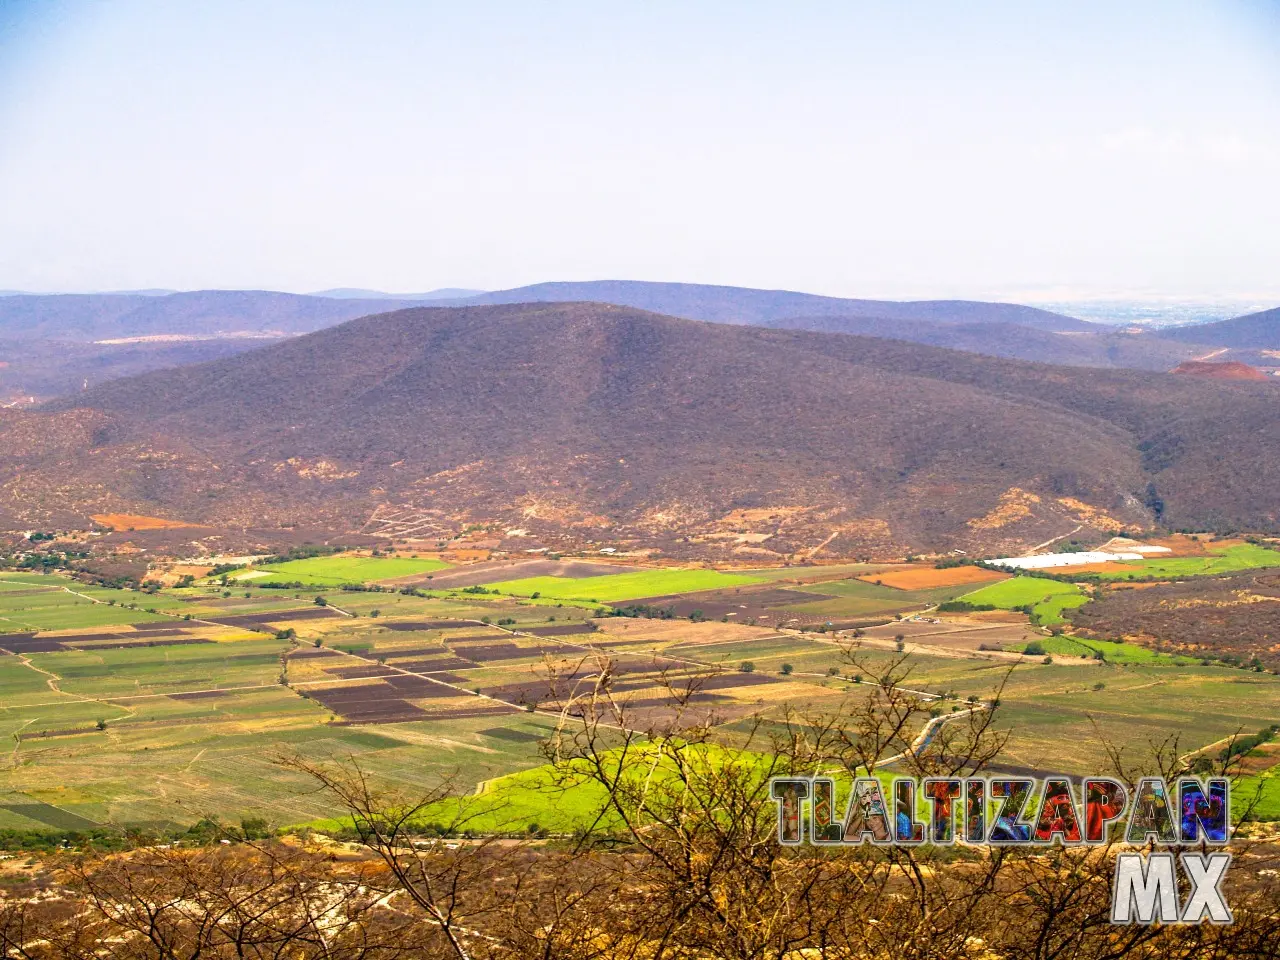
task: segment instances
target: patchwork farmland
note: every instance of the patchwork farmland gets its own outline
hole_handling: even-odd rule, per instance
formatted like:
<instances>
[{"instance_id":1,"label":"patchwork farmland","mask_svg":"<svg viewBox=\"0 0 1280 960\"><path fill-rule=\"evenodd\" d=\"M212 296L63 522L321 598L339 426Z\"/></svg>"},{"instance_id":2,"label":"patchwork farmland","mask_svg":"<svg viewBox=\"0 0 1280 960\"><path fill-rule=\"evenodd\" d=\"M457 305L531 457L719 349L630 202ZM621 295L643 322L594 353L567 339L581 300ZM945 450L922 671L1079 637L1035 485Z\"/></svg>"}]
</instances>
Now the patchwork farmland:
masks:
<instances>
[{"instance_id":1,"label":"patchwork farmland","mask_svg":"<svg viewBox=\"0 0 1280 960\"><path fill-rule=\"evenodd\" d=\"M1103 762L1093 723L1132 741L1184 733L1181 706L1189 696L1213 707L1186 749L1207 746L1280 711L1280 677L1167 654L1127 639L1072 636L1062 614L1092 595L1077 583L960 566L859 564L726 570L662 568L578 560L449 565L434 557L377 557L354 553L251 566L179 587L134 591L87 585L54 573L0 573L0 734L13 745L0 777L0 830L67 830L103 826L188 824L205 816L235 818L251 812L279 825L323 820L335 810L278 761L286 757L356 761L373 778L412 792L449 780L469 789L540 765L538 746L608 667L610 701L629 727L660 730L679 719L711 724L728 746L751 724L775 722L791 710L828 712L867 694L860 672L910 656L912 686L930 696L938 716L1001 693L1000 726L1012 734L998 762L1012 769L1034 769L1048 755L1068 773ZM1235 551L1205 556L1266 563L1271 556ZM1269 785L1269 765L1252 774Z\"/></svg>"}]
</instances>

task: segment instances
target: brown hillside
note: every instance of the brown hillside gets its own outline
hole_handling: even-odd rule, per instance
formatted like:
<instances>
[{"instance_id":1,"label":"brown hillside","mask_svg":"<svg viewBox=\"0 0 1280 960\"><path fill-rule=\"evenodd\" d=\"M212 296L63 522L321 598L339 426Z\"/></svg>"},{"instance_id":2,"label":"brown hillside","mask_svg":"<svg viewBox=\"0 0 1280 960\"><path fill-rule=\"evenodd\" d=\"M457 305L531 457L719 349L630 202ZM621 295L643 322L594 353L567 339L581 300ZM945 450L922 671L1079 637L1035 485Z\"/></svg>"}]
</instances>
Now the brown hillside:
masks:
<instances>
[{"instance_id":1,"label":"brown hillside","mask_svg":"<svg viewBox=\"0 0 1280 960\"><path fill-rule=\"evenodd\" d=\"M1177 374L1227 380L1267 380L1266 375L1258 369L1241 362L1235 361L1216 362L1212 361L1193 361L1182 362L1170 372Z\"/></svg>"},{"instance_id":2,"label":"brown hillside","mask_svg":"<svg viewBox=\"0 0 1280 960\"><path fill-rule=\"evenodd\" d=\"M0 451L1 507L25 519L53 509L177 516L196 523L327 523L338 529L359 528L378 505L392 504L590 538L672 544L721 527L734 510L752 510L779 553L825 541L827 553L886 553L911 547L1005 549L1059 535L1080 524L1145 524L1154 505L1174 524L1275 525L1280 499L1264 468L1280 446L1272 384L1227 384L1122 371L1088 371L993 359L896 341L693 322L597 304L526 304L458 309L413 309L362 319L233 358L117 381L33 413L0 416Z\"/></svg>"},{"instance_id":3,"label":"brown hillside","mask_svg":"<svg viewBox=\"0 0 1280 960\"><path fill-rule=\"evenodd\" d=\"M1102 599L1066 614L1075 627L1093 636L1115 640L1133 639L1156 644L1177 653L1205 657L1235 657L1247 662L1256 657L1267 669L1280 669L1280 576L1273 572L1252 572L1223 577L1196 577L1183 582L1151 584L1142 590L1108 590Z\"/></svg>"}]
</instances>

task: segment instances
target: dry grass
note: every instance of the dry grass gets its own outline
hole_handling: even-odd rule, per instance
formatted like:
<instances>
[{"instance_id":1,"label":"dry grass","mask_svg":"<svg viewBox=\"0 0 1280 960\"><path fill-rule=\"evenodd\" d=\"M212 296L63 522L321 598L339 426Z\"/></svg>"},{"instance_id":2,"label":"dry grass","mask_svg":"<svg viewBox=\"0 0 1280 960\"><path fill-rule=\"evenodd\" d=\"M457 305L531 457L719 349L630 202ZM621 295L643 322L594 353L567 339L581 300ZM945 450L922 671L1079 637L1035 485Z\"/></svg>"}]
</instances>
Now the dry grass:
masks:
<instances>
[{"instance_id":1,"label":"dry grass","mask_svg":"<svg viewBox=\"0 0 1280 960\"><path fill-rule=\"evenodd\" d=\"M1118 568L1114 562L1104 562L1057 568L1053 568L1052 572L1065 575L1099 573L1114 573Z\"/></svg>"},{"instance_id":2,"label":"dry grass","mask_svg":"<svg viewBox=\"0 0 1280 960\"><path fill-rule=\"evenodd\" d=\"M1001 494L997 505L981 518L970 519L967 524L972 530L988 530L999 529L1021 520L1028 519L1034 516L1033 507L1041 502L1041 498L1035 494L1015 486Z\"/></svg>"},{"instance_id":3,"label":"dry grass","mask_svg":"<svg viewBox=\"0 0 1280 960\"><path fill-rule=\"evenodd\" d=\"M117 530L133 530L137 531L191 528L199 525L184 522L142 515L118 513L92 515L91 519L101 525Z\"/></svg>"},{"instance_id":4,"label":"dry grass","mask_svg":"<svg viewBox=\"0 0 1280 960\"><path fill-rule=\"evenodd\" d=\"M166 586L172 586L178 583L183 576L191 576L197 579L205 578L212 570L214 566L206 564L176 564L148 571L148 578L156 580Z\"/></svg>"},{"instance_id":5,"label":"dry grass","mask_svg":"<svg viewBox=\"0 0 1280 960\"><path fill-rule=\"evenodd\" d=\"M1167 537L1153 538L1143 538L1143 542L1151 545L1167 547L1172 551L1172 557L1192 557L1207 556L1216 551L1242 545L1247 542L1241 538L1216 539L1206 534L1173 534ZM1171 556L1168 554L1152 557L1158 559Z\"/></svg>"},{"instance_id":6,"label":"dry grass","mask_svg":"<svg viewBox=\"0 0 1280 960\"><path fill-rule=\"evenodd\" d=\"M1004 623L1026 625L1027 617L1021 611L1007 610L992 610L990 611L972 611L965 614L964 619L988 623Z\"/></svg>"},{"instance_id":7,"label":"dry grass","mask_svg":"<svg viewBox=\"0 0 1280 960\"><path fill-rule=\"evenodd\" d=\"M693 623L682 620L661 620L621 618L610 618L598 621L603 632L594 636L603 639L603 634L607 634L609 639L628 640L636 643L651 642L658 645L674 643L689 645L742 641L774 636L778 631L769 627L756 627L740 624L713 622Z\"/></svg>"},{"instance_id":8,"label":"dry grass","mask_svg":"<svg viewBox=\"0 0 1280 960\"><path fill-rule=\"evenodd\" d=\"M470 563L487 561L490 557L491 551L484 549L460 549L456 550L447 550L440 554L442 560L452 563Z\"/></svg>"},{"instance_id":9,"label":"dry grass","mask_svg":"<svg viewBox=\"0 0 1280 960\"><path fill-rule=\"evenodd\" d=\"M906 566L898 569L866 575L858 578L864 581L904 590L917 590L992 582L1006 579L1010 575L973 566L963 566L940 569L929 566Z\"/></svg>"}]
</instances>

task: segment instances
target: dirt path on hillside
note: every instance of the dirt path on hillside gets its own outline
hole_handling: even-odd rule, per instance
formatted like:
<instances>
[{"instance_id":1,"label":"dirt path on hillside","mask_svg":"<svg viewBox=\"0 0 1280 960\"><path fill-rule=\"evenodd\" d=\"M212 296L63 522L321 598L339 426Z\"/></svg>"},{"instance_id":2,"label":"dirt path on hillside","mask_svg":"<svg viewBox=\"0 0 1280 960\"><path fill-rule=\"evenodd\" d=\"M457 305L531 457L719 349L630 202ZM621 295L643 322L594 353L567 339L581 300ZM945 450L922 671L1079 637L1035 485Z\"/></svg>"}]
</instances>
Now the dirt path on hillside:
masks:
<instances>
[{"instance_id":1,"label":"dirt path on hillside","mask_svg":"<svg viewBox=\"0 0 1280 960\"><path fill-rule=\"evenodd\" d=\"M1033 555L1041 551L1055 543L1082 530L1084 526L1082 523L1067 533L1051 539L1030 548L1025 555Z\"/></svg>"},{"instance_id":2,"label":"dirt path on hillside","mask_svg":"<svg viewBox=\"0 0 1280 960\"><path fill-rule=\"evenodd\" d=\"M1193 362L1202 362L1209 361L1216 357L1228 352L1229 348L1224 347L1213 350L1201 356L1198 356L1193 359Z\"/></svg>"},{"instance_id":3,"label":"dirt path on hillside","mask_svg":"<svg viewBox=\"0 0 1280 960\"><path fill-rule=\"evenodd\" d=\"M840 531L837 529L831 533L828 537L816 546L809 550L806 555L807 559L812 559L828 545L833 540L838 536Z\"/></svg>"}]
</instances>

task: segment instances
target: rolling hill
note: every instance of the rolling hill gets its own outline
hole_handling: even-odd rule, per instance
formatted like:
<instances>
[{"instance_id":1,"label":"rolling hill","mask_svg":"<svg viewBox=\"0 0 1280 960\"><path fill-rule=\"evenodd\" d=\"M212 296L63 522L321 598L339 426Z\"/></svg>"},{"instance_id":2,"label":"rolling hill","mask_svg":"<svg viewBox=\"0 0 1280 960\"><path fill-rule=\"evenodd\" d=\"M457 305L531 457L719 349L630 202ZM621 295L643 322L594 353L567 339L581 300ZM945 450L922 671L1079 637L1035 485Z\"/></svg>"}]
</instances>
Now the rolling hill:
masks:
<instances>
[{"instance_id":1,"label":"rolling hill","mask_svg":"<svg viewBox=\"0 0 1280 960\"><path fill-rule=\"evenodd\" d=\"M429 301L456 300L480 295L485 291L463 288L441 288L431 291L408 294L395 294L363 288L332 288L308 294L315 297L339 299L392 300L420 302Z\"/></svg>"},{"instance_id":2,"label":"rolling hill","mask_svg":"<svg viewBox=\"0 0 1280 960\"><path fill-rule=\"evenodd\" d=\"M152 341L106 344L43 340L0 340L0 405L12 399L31 397L45 399L78 392L86 386L95 386L106 381L159 369L182 366L228 356L261 346L265 340L244 337L185 341Z\"/></svg>"},{"instance_id":3,"label":"rolling hill","mask_svg":"<svg viewBox=\"0 0 1280 960\"><path fill-rule=\"evenodd\" d=\"M143 291L131 293L49 295L0 295L0 405L22 398L47 399L107 380L163 367L183 365L250 350L269 340L324 328L356 317L408 305L405 301L327 298L258 291L202 291L187 293Z\"/></svg>"},{"instance_id":4,"label":"rolling hill","mask_svg":"<svg viewBox=\"0 0 1280 960\"><path fill-rule=\"evenodd\" d=\"M883 339L690 321L600 304L528 304L455 309L421 308L368 317L230 358L119 380L31 412L0 411L0 508L23 525L60 515L135 511L228 525L318 523L357 530L378 506L397 505L435 516L509 525L574 540L658 546L672 552L822 549L845 555L885 555L911 549L1006 549L1085 529L1145 525L1156 515L1169 525L1275 527L1280 521L1280 493L1267 478L1280 444L1276 385L1044 366ZM765 547L745 547L743 533L769 537Z\"/></svg>"},{"instance_id":5,"label":"rolling hill","mask_svg":"<svg viewBox=\"0 0 1280 960\"><path fill-rule=\"evenodd\" d=\"M886 321L922 321L936 323L1011 323L1045 330L1068 331L1090 331L1101 325L1019 304L950 300L922 301L886 301L836 298L797 292L699 284L616 281L552 282L487 293L457 301L450 305L471 305L547 302L601 302L689 319L742 324L768 324L791 317L812 316L870 317Z\"/></svg>"},{"instance_id":6,"label":"rolling hill","mask_svg":"<svg viewBox=\"0 0 1280 960\"><path fill-rule=\"evenodd\" d=\"M1162 331L1162 337L1182 342L1240 349L1280 350L1280 307L1225 320L1185 326Z\"/></svg>"},{"instance_id":7,"label":"rolling hill","mask_svg":"<svg viewBox=\"0 0 1280 960\"><path fill-rule=\"evenodd\" d=\"M1230 360L1226 361L1187 361L1170 371L1177 375L1207 377L1232 380L1267 380L1266 374L1257 368L1238 361Z\"/></svg>"},{"instance_id":8,"label":"rolling hill","mask_svg":"<svg viewBox=\"0 0 1280 960\"><path fill-rule=\"evenodd\" d=\"M546 283L489 293L447 288L426 293L399 295L341 287L306 296L258 291L138 292L82 295L0 295L0 341L45 340L44 346L0 355L0 363L9 363L0 397L31 396L47 400L62 383L77 386L152 368L163 358L178 365L215 355L213 348L154 350L145 364L140 354L122 360L113 342L97 352L74 349L76 375L40 358L57 355L57 343L134 340L168 337L226 338L234 335L283 336L315 331L357 317L415 305L472 305L592 301L636 308L689 319L886 337L994 356L1066 365L1167 371L1206 352L1200 344L1215 342L1213 332L1179 331L1174 339L1146 329L1113 327L1018 304L951 300L906 302L842 299L795 292L693 284L603 281ZM1278 358L1241 354L1230 358L1271 368Z\"/></svg>"},{"instance_id":9,"label":"rolling hill","mask_svg":"<svg viewBox=\"0 0 1280 960\"><path fill-rule=\"evenodd\" d=\"M77 294L0 296L0 339L36 339L94 341L162 335L222 335L230 333L271 333L282 335L309 332L361 316L410 304L382 299L337 299L262 291L198 291L160 295L138 294Z\"/></svg>"},{"instance_id":10,"label":"rolling hill","mask_svg":"<svg viewBox=\"0 0 1280 960\"><path fill-rule=\"evenodd\" d=\"M1019 304L956 300L898 301L844 299L793 292L709 285L628 281L544 283L452 301L451 305L538 302L591 301L631 307L689 319L884 337L995 356L1077 366L1166 370L1203 352L1191 344L1165 339L1150 331L1092 322Z\"/></svg>"},{"instance_id":11,"label":"rolling hill","mask_svg":"<svg viewBox=\"0 0 1280 960\"><path fill-rule=\"evenodd\" d=\"M873 317L830 316L791 317L765 322L765 326L890 338L993 356L1072 366L1109 367L1163 371L1203 352L1202 348L1160 338L1157 334L1137 328L1116 328L1096 323L1090 330L1061 331L998 321L944 323L920 320L895 320Z\"/></svg>"}]
</instances>

